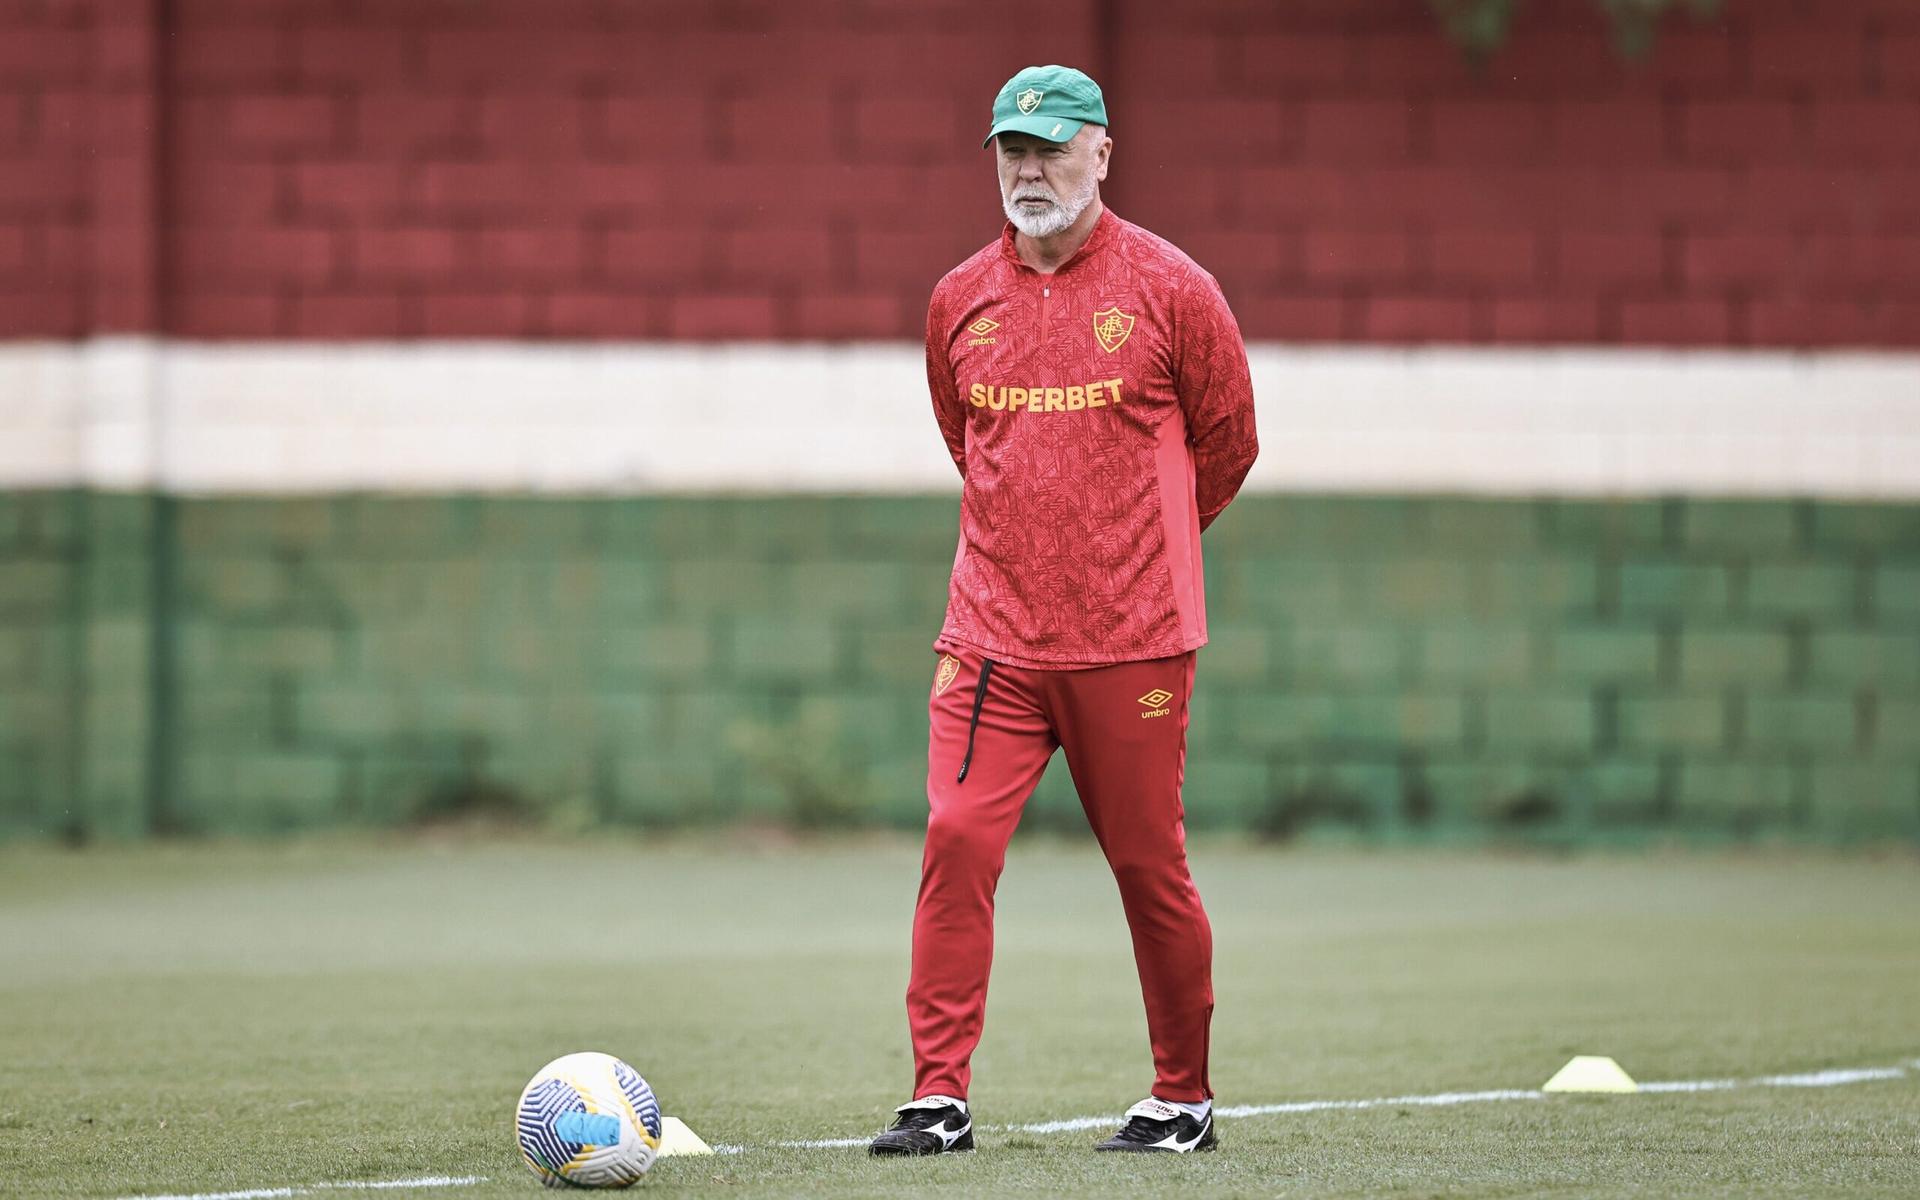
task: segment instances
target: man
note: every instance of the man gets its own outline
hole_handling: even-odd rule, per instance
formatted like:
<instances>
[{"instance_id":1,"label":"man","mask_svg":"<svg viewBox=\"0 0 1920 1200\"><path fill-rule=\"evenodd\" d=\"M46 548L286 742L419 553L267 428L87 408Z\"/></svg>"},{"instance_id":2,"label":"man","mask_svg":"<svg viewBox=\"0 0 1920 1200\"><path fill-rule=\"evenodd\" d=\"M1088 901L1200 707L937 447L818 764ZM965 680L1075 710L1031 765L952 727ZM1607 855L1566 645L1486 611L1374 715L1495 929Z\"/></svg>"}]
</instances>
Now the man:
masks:
<instances>
[{"instance_id":1,"label":"man","mask_svg":"<svg viewBox=\"0 0 1920 1200\"><path fill-rule=\"evenodd\" d=\"M1018 817L1055 748L1063 748L1086 815L1119 883L1144 996L1156 1075L1151 1094L1098 1149L1189 1152L1215 1146L1206 1056L1212 1007L1210 927L1186 864L1181 789L1195 650L1206 642L1199 534L1230 502L1257 453L1250 382L1240 332L1214 280L1171 244L1105 210L1099 195L1113 148L1102 93L1081 71L1048 65L1021 70L997 94L991 132L1007 224L1001 237L947 275L933 291L926 331L927 371L936 419L963 480L961 534L930 702L929 821L915 922L908 1008L917 1071L914 1098L870 1147L873 1154L921 1154L973 1149L969 1060L981 1033L991 954L994 891Z\"/></svg>"}]
</instances>

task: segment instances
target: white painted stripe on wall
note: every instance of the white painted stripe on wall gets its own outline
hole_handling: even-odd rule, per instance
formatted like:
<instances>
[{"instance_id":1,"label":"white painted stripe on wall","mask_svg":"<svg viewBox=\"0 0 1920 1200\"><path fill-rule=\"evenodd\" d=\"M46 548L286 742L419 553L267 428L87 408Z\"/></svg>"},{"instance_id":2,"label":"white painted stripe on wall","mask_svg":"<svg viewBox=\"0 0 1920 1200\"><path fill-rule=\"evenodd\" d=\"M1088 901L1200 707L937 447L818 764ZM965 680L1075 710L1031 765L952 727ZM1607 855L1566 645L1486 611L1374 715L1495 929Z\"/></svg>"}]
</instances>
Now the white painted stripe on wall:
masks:
<instances>
[{"instance_id":1,"label":"white painted stripe on wall","mask_svg":"<svg viewBox=\"0 0 1920 1200\"><path fill-rule=\"evenodd\" d=\"M908 344L192 343L138 339L0 344L0 486L162 487L191 492L462 490L600 493L730 490L946 491L958 485L930 417L919 348ZM1251 351L1263 452L1247 486L1266 491L1626 495L1782 495L1920 499L1920 354L1313 348L1258 344Z\"/></svg>"}]
</instances>

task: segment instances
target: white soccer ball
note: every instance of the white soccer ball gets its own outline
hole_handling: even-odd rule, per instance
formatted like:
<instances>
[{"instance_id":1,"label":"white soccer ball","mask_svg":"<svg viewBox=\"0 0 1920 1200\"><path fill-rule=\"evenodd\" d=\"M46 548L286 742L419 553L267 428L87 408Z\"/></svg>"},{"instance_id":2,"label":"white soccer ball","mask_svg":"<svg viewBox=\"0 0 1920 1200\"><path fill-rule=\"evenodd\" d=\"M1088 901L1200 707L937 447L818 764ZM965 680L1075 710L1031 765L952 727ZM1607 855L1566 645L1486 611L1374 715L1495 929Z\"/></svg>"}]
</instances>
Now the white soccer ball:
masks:
<instances>
[{"instance_id":1,"label":"white soccer ball","mask_svg":"<svg viewBox=\"0 0 1920 1200\"><path fill-rule=\"evenodd\" d=\"M566 1055L547 1064L528 1083L517 1103L516 1123L519 1148L530 1169L549 1187L577 1186L599 1188L627 1187L645 1176L657 1156L662 1130L661 1108L649 1085L630 1065L605 1053L585 1052Z\"/></svg>"}]
</instances>

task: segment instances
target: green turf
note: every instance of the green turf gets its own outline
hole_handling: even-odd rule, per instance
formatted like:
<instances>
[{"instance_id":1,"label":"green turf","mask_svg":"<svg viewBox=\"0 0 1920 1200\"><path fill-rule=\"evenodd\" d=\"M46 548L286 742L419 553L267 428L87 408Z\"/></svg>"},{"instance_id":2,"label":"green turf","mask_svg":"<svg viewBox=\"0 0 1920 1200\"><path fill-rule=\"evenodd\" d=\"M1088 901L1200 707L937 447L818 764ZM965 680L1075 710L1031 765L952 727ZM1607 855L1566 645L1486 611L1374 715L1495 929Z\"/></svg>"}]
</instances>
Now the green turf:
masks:
<instances>
[{"instance_id":1,"label":"green turf","mask_svg":"<svg viewBox=\"0 0 1920 1200\"><path fill-rule=\"evenodd\" d=\"M478 1186L419 1193L456 1200L541 1194L513 1153L511 1101L536 1066L566 1050L601 1048L635 1062L674 1112L711 1140L750 1146L735 1157L663 1160L645 1186L678 1195L1129 1194L1173 1196L1920 1195L1920 1066L1897 1079L1822 1090L1778 1088L1264 1116L1222 1121L1220 1154L1177 1159L1094 1156L1089 1132L1037 1135L983 1129L978 1155L932 1161L872 1161L859 1151L770 1149L771 1140L870 1134L911 1085L902 995L918 847L895 840L776 847L439 840L139 847L76 852L0 849L0 1194L52 1196L211 1191L438 1174L489 1176ZM1203 840L1193 855L1218 938L1214 1081L1223 1105L1537 1086L1572 1053L1610 1053L1642 1079L1741 1077L1818 1068L1912 1064L1920 1055L1920 870L1913 859L1748 856L1543 859L1479 854L1283 853ZM1016 846L1002 890L997 974L972 1098L983 1127L1122 1111L1151 1082L1142 1015L1112 881L1081 843Z\"/></svg>"}]
</instances>

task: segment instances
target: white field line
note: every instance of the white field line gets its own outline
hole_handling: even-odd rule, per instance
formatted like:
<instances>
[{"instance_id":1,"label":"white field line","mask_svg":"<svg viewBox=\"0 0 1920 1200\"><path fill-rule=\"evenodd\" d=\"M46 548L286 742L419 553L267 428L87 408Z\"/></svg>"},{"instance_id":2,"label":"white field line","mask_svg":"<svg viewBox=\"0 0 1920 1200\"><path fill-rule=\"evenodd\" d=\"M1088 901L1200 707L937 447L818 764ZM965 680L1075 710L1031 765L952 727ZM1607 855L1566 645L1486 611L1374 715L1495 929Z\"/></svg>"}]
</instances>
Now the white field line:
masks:
<instances>
[{"instance_id":1,"label":"white field line","mask_svg":"<svg viewBox=\"0 0 1920 1200\"><path fill-rule=\"evenodd\" d=\"M1793 1087L1830 1087L1862 1082L1903 1078L1907 1074L1904 1067L1833 1069L1806 1073L1770 1076L1748 1081L1727 1079L1713 1080L1657 1082L1641 1084L1640 1090L1650 1092L1692 1092L1722 1090L1744 1086Z\"/></svg>"},{"instance_id":2,"label":"white field line","mask_svg":"<svg viewBox=\"0 0 1920 1200\"><path fill-rule=\"evenodd\" d=\"M1223 1106L1216 1111L1221 1118L1239 1118L1269 1115L1416 1106L1441 1107L1490 1102L1548 1099L1548 1093L1536 1089L1504 1089L1341 1100L1311 1100L1262 1105ZM1644 1093L1687 1093L1758 1087L1817 1088L1908 1078L1910 1072L1920 1073L1920 1058L1898 1066L1827 1070L1751 1078L1645 1082L1638 1085ZM1122 1119L1118 1115L1080 1117L1027 1124L981 1127L994 1132L1040 1134L1070 1132L1118 1125ZM865 1145L870 1138L839 1138L833 1139L786 1141L772 1144L780 1148L827 1149ZM738 1154L752 1147L715 1144L717 1153Z\"/></svg>"},{"instance_id":3,"label":"white field line","mask_svg":"<svg viewBox=\"0 0 1920 1200\"><path fill-rule=\"evenodd\" d=\"M488 1180L483 1176L430 1176L395 1180L321 1182L309 1184L208 1193L129 1196L122 1200L273 1200L277 1198L302 1196L324 1191L379 1191L406 1188L437 1188L470 1186Z\"/></svg>"},{"instance_id":4,"label":"white field line","mask_svg":"<svg viewBox=\"0 0 1920 1200\"><path fill-rule=\"evenodd\" d=\"M1501 1089L1342 1100L1316 1100L1220 1107L1216 1114L1223 1118L1413 1106L1442 1107L1488 1102L1547 1099L1549 1094L1537 1089ZM1748 1078L1645 1082L1638 1085L1643 1093L1689 1093L1758 1087L1817 1088L1902 1079L1920 1073L1920 1057L1898 1066L1825 1070ZM274 1200L329 1191L462 1187L486 1181L484 1176L436 1176L410 1179L330 1182L212 1193L130 1196L120 1200ZM1118 1125L1120 1116L1087 1116L1036 1123L981 1127L994 1132L1040 1134L1060 1133ZM867 1145L869 1137L784 1141L766 1144L761 1148L836 1149ZM715 1143L712 1148L721 1155L741 1154L754 1146Z\"/></svg>"}]
</instances>

